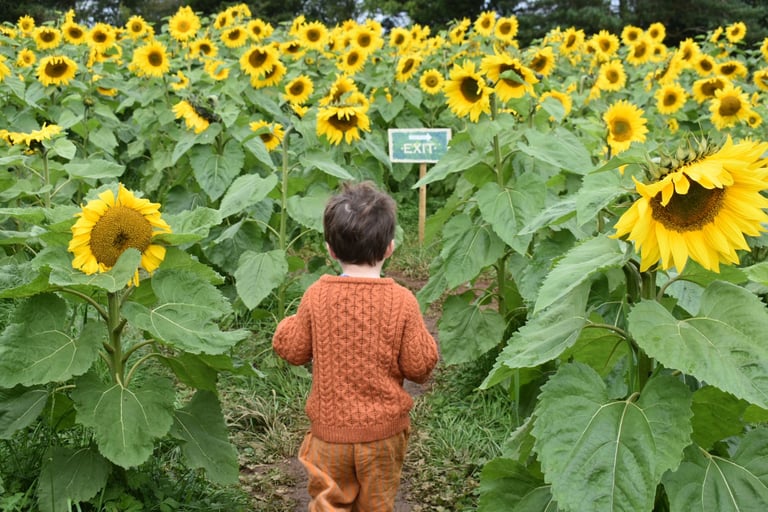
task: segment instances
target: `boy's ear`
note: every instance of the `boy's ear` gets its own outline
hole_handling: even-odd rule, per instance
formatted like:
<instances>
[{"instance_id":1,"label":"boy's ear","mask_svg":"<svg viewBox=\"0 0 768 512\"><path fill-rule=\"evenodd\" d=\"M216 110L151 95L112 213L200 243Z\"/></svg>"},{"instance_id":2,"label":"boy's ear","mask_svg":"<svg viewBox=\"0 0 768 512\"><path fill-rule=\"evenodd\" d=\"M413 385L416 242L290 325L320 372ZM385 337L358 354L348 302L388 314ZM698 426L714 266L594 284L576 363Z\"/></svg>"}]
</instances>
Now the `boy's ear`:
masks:
<instances>
[{"instance_id":1,"label":"boy's ear","mask_svg":"<svg viewBox=\"0 0 768 512\"><path fill-rule=\"evenodd\" d=\"M393 253L395 249L395 241L393 238L389 244L385 252L384 258L385 257L386 258L390 257Z\"/></svg>"},{"instance_id":2,"label":"boy's ear","mask_svg":"<svg viewBox=\"0 0 768 512\"><path fill-rule=\"evenodd\" d=\"M334 252L328 243L326 241L325 245L329 254L332 259L337 260L339 260L338 259Z\"/></svg>"}]
</instances>

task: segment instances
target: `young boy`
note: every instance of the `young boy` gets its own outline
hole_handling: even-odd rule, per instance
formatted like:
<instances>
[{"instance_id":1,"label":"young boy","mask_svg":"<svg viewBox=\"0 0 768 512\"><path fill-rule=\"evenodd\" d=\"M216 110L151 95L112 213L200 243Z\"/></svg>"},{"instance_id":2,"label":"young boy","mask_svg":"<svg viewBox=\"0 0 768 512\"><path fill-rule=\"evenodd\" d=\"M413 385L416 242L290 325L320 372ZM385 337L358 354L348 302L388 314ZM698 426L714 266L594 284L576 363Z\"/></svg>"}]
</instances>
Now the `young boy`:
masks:
<instances>
[{"instance_id":1,"label":"young boy","mask_svg":"<svg viewBox=\"0 0 768 512\"><path fill-rule=\"evenodd\" d=\"M310 511L323 512L338 511L387 512L393 509L410 429L409 413L414 401L403 388L404 378L420 383L427 380L438 360L437 345L425 326L416 297L392 279L380 277L383 262L393 253L397 206L393 199L367 182L355 185L347 185L327 203L324 214L324 237L331 257L339 261L342 271L340 276L324 275L305 291L296 314L280 321L273 338L273 346L278 355L296 366L312 361L312 386L306 405L311 427L301 446L299 456L309 476Z\"/></svg>"}]
</instances>

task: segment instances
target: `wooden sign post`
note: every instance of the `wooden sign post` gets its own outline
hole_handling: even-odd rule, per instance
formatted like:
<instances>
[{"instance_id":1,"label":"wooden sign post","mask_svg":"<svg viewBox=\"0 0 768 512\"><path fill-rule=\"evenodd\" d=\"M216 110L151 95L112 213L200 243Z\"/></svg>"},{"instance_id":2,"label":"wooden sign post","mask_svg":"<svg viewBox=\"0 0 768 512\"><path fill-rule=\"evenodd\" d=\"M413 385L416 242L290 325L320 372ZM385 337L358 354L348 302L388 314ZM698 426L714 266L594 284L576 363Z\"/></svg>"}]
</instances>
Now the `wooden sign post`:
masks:
<instances>
[{"instance_id":1,"label":"wooden sign post","mask_svg":"<svg viewBox=\"0 0 768 512\"><path fill-rule=\"evenodd\" d=\"M390 161L394 163L419 163L419 177L420 181L426 174L427 163L435 163L447 152L452 130L445 128L410 128L408 129L389 129L388 133ZM426 186L420 186L419 191L419 208L418 229L419 243L423 244L425 234L426 208Z\"/></svg>"}]
</instances>

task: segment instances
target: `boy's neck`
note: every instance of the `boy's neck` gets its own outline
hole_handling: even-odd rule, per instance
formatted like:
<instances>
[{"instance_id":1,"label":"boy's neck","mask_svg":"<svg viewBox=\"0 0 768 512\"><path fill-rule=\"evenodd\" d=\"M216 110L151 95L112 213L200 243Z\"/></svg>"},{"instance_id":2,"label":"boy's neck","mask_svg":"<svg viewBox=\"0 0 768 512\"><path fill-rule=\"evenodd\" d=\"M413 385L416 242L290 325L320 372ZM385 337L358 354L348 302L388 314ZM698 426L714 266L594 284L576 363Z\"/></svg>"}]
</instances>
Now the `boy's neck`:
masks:
<instances>
[{"instance_id":1,"label":"boy's neck","mask_svg":"<svg viewBox=\"0 0 768 512\"><path fill-rule=\"evenodd\" d=\"M350 277L375 278L381 278L381 270L383 265L383 261L376 265L356 264L340 263L342 271L342 275Z\"/></svg>"}]
</instances>

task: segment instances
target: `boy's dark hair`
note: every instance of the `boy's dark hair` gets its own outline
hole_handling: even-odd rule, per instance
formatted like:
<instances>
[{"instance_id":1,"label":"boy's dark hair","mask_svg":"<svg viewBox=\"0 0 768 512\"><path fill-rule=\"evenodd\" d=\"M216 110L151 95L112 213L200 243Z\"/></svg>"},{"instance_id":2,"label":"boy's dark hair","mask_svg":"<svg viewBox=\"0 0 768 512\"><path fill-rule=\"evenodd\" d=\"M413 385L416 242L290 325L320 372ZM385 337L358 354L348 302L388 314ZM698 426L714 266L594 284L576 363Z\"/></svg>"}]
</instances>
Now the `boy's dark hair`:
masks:
<instances>
[{"instance_id":1,"label":"boy's dark hair","mask_svg":"<svg viewBox=\"0 0 768 512\"><path fill-rule=\"evenodd\" d=\"M358 184L343 183L341 192L331 197L325 208L323 222L325 240L335 254L338 260L344 263L374 265L383 260L387 249L395 234L396 216L396 202L387 194L380 191L370 182L363 182Z\"/></svg>"}]
</instances>

